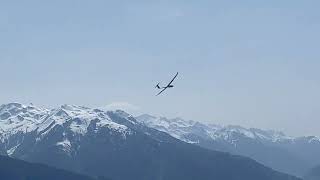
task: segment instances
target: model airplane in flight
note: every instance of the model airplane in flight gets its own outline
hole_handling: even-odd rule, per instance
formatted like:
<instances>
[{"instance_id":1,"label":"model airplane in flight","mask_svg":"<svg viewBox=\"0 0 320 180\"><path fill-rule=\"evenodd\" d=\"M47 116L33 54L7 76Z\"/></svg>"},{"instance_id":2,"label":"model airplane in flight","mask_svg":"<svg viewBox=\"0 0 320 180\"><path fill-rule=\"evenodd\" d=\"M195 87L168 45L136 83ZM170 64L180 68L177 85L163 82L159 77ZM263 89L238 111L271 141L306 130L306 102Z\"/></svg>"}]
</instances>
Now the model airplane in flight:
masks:
<instances>
[{"instance_id":1,"label":"model airplane in flight","mask_svg":"<svg viewBox=\"0 0 320 180\"><path fill-rule=\"evenodd\" d=\"M173 88L174 86L172 84L174 80L175 80L179 73L177 72L173 79L171 81L168 85L164 87L160 87L160 83L159 82L156 86L157 89L162 89L157 95L157 96L164 92L165 90L169 88Z\"/></svg>"}]
</instances>

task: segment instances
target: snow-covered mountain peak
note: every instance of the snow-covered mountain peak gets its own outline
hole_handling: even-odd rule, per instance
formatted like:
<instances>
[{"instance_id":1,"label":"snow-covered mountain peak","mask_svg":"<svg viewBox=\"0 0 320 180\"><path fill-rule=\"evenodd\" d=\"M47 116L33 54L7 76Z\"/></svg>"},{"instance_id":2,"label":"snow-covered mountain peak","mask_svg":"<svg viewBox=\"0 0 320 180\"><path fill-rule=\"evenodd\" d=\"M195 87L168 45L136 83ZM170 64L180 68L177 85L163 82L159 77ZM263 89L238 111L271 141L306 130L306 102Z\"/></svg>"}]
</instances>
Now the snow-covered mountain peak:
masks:
<instances>
[{"instance_id":1,"label":"snow-covered mountain peak","mask_svg":"<svg viewBox=\"0 0 320 180\"><path fill-rule=\"evenodd\" d=\"M307 142L312 143L320 143L320 138L316 136L309 136L309 141Z\"/></svg>"},{"instance_id":2,"label":"snow-covered mountain peak","mask_svg":"<svg viewBox=\"0 0 320 180\"><path fill-rule=\"evenodd\" d=\"M168 119L164 117L157 117L145 114L137 117L136 118L138 121L152 128L154 128L167 133L174 137L187 142L197 143L196 137L200 137L208 140L212 140L227 141L233 144L240 138L244 138L274 142L291 140L292 138L287 136L280 132L272 131L267 131L256 129L249 129L239 126L231 125L227 126L223 126L214 124L203 123L192 121L187 121L180 118Z\"/></svg>"},{"instance_id":3,"label":"snow-covered mountain peak","mask_svg":"<svg viewBox=\"0 0 320 180\"><path fill-rule=\"evenodd\" d=\"M177 118L169 119L165 117L156 117L151 115L145 114L144 114L137 117L135 118L139 121L145 124L150 125L152 124L156 126L159 125L167 126L167 127L171 126L186 127L194 126L197 122L191 121L187 121L181 118Z\"/></svg>"},{"instance_id":4,"label":"snow-covered mountain peak","mask_svg":"<svg viewBox=\"0 0 320 180\"><path fill-rule=\"evenodd\" d=\"M56 109L56 115L59 116L65 116L71 118L89 118L98 117L99 115L104 113L104 111L98 111L95 109L90 108L88 107L72 105L65 105L67 104L63 105L60 108Z\"/></svg>"},{"instance_id":5,"label":"snow-covered mountain peak","mask_svg":"<svg viewBox=\"0 0 320 180\"><path fill-rule=\"evenodd\" d=\"M300 137L295 139L295 142L307 142L311 144L320 144L320 137L316 136L306 136L304 137Z\"/></svg>"},{"instance_id":6,"label":"snow-covered mountain peak","mask_svg":"<svg viewBox=\"0 0 320 180\"><path fill-rule=\"evenodd\" d=\"M130 130L124 125L115 122L109 117L108 112L99 109L95 109L87 107L82 106L70 105L62 105L60 108L52 110L42 123L39 125L38 132L46 133L56 126L64 126L68 128L73 132L80 135L83 135L87 133L89 125L94 122L96 127L96 128L100 128L104 127L114 131L117 131L124 134L130 134ZM122 116L125 113L121 113Z\"/></svg>"},{"instance_id":7,"label":"snow-covered mountain peak","mask_svg":"<svg viewBox=\"0 0 320 180\"><path fill-rule=\"evenodd\" d=\"M191 129L195 124L195 122L191 121L186 121L180 118L168 119L164 117L157 117L145 114L135 118L137 121L151 128L153 128L163 132L165 132L176 138L189 143L198 143L185 137L191 130Z\"/></svg>"},{"instance_id":8,"label":"snow-covered mountain peak","mask_svg":"<svg viewBox=\"0 0 320 180\"><path fill-rule=\"evenodd\" d=\"M125 136L126 135L131 133L130 129L126 126L113 121L113 119L109 117L108 112L99 109L95 109L83 106L69 105L66 104L54 109L48 110L50 109L39 108L33 105L25 105L18 103L8 103L0 106L0 139L3 141L8 138L12 135L19 133L25 133L35 131L43 137L47 134L52 130L59 126L68 129L72 132L76 134L83 135L87 133L89 125L94 122L97 130L101 128L107 128L113 131L119 132ZM130 115L124 112L120 111L113 112L131 122Z\"/></svg>"},{"instance_id":9,"label":"snow-covered mountain peak","mask_svg":"<svg viewBox=\"0 0 320 180\"><path fill-rule=\"evenodd\" d=\"M1 132L0 136L2 140L11 135L12 134L29 132L35 130L38 123L41 123L42 119L46 116L49 111L49 110L42 108L38 108L30 104L31 105L25 105L17 103L10 103L8 104L4 104L0 106L0 132Z\"/></svg>"},{"instance_id":10,"label":"snow-covered mountain peak","mask_svg":"<svg viewBox=\"0 0 320 180\"><path fill-rule=\"evenodd\" d=\"M48 112L48 110L43 108L38 108L32 105L33 104L27 105L25 105L17 103L11 103L7 104L4 104L0 106L0 118L1 120L5 120L11 117L16 116L14 117L18 116L22 118L24 117L28 117L32 118L36 120L40 120L41 118L42 117L38 115L42 115L47 112Z\"/></svg>"},{"instance_id":11,"label":"snow-covered mountain peak","mask_svg":"<svg viewBox=\"0 0 320 180\"><path fill-rule=\"evenodd\" d=\"M37 143L44 142L41 140L48 140L48 138L53 138L52 141L55 141L54 145L61 147L61 150L69 153L77 147L74 143L83 137L89 134L106 133L110 134L112 137L125 139L134 133L134 131L126 125L132 125L136 123L135 119L130 115L122 111L115 111L109 112L101 110L82 106L70 105L66 104L54 109L49 109L39 108L33 105L25 105L17 103L12 103L8 104L0 105L0 139L4 144L8 154L12 155L19 146L21 144L25 141L24 137L29 136L34 137Z\"/></svg>"}]
</instances>

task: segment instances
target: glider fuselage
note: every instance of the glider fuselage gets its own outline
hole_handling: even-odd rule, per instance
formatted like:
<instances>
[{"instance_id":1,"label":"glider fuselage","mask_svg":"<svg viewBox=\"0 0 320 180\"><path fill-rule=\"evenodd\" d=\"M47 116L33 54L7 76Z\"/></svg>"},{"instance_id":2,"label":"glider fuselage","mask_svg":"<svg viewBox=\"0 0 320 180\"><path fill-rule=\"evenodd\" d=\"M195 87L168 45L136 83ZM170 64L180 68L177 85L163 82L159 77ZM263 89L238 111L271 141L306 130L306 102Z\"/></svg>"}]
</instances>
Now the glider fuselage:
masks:
<instances>
[{"instance_id":1,"label":"glider fuselage","mask_svg":"<svg viewBox=\"0 0 320 180\"><path fill-rule=\"evenodd\" d=\"M163 89L156 95L158 96L159 95L167 89L169 88L173 88L174 86L172 84L174 80L175 80L178 75L178 71L177 73L167 86L163 87L160 87L159 83L160 84L159 82L156 86L157 89Z\"/></svg>"}]
</instances>

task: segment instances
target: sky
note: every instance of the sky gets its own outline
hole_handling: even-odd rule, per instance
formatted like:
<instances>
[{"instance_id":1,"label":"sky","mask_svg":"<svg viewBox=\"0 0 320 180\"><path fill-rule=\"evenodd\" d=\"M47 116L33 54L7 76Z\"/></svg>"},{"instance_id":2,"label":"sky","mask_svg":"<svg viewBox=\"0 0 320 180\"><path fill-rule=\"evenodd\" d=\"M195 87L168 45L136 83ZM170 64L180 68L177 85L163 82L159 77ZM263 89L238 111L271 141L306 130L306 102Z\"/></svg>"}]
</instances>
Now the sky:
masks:
<instances>
[{"instance_id":1,"label":"sky","mask_svg":"<svg viewBox=\"0 0 320 180\"><path fill-rule=\"evenodd\" d=\"M310 135L320 135L320 50L320 13L319 9L320 1L312 0L271 0L267 1L247 0L201 0L197 1L165 0L58 0L52 1L34 0L22 1L12 0L8 1L4 0L0 4L0 104L12 102L32 103L38 106L57 107L63 104L73 104L94 107L104 107L110 109L122 108L133 114L147 113L158 116L179 117L192 120L226 125L230 124L283 131L293 136ZM174 84L175 88L167 91L161 96L155 96L158 92L154 87L159 81L163 85L171 80L176 72L180 73Z\"/></svg>"}]
</instances>

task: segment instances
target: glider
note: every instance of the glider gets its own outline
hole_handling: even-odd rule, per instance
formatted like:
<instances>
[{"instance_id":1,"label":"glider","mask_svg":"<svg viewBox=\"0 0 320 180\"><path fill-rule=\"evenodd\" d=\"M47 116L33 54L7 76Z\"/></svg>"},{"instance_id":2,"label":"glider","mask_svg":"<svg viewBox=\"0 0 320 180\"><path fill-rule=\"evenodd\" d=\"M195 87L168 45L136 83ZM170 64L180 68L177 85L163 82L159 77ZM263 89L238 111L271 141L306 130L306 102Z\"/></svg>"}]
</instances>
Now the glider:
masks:
<instances>
[{"instance_id":1,"label":"glider","mask_svg":"<svg viewBox=\"0 0 320 180\"><path fill-rule=\"evenodd\" d=\"M179 73L177 72L173 79L171 81L168 85L164 87L160 87L160 83L157 84L155 88L159 89L163 89L157 94L157 96L164 92L165 90L169 88L173 88L174 86L172 84L174 80L175 80Z\"/></svg>"}]
</instances>

